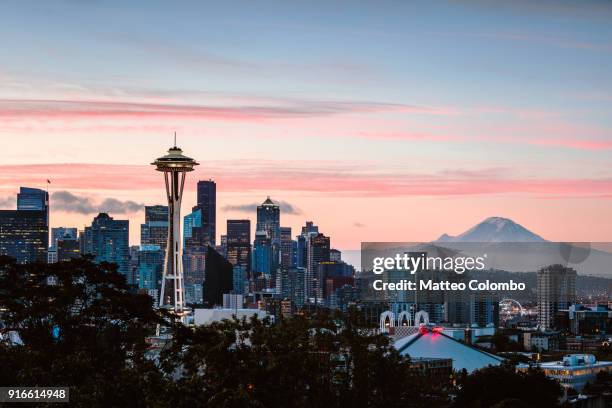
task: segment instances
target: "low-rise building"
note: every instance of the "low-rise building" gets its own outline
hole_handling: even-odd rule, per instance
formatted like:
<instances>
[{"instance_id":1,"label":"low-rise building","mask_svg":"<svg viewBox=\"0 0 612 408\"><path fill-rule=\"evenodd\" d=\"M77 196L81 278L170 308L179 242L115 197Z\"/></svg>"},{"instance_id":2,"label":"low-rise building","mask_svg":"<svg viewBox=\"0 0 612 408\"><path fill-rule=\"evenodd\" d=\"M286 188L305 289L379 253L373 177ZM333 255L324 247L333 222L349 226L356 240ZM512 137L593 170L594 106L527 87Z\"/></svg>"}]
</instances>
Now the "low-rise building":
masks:
<instances>
[{"instance_id":1,"label":"low-rise building","mask_svg":"<svg viewBox=\"0 0 612 408\"><path fill-rule=\"evenodd\" d=\"M410 358L410 368L415 372L427 378L431 384L440 389L445 389L451 385L453 370L452 358L428 358Z\"/></svg>"},{"instance_id":2,"label":"low-rise building","mask_svg":"<svg viewBox=\"0 0 612 408\"><path fill-rule=\"evenodd\" d=\"M572 334L577 335L599 335L609 333L612 325L612 310L606 305L587 306L581 305L570 305L568 312L569 328Z\"/></svg>"},{"instance_id":3,"label":"low-rise building","mask_svg":"<svg viewBox=\"0 0 612 408\"><path fill-rule=\"evenodd\" d=\"M540 352L545 351L555 351L559 350L560 338L560 333L553 331L536 331L532 332L524 332L523 337L524 346L525 350L536 350Z\"/></svg>"},{"instance_id":4,"label":"low-rise building","mask_svg":"<svg viewBox=\"0 0 612 408\"><path fill-rule=\"evenodd\" d=\"M465 369L469 372L489 366L496 366L501 364L504 359L482 350L459 341L445 334L442 327L424 326L418 327L418 332L408 336L401 338L394 343L394 347L403 355L408 355L412 359L428 358L451 359L453 368L458 371Z\"/></svg>"},{"instance_id":5,"label":"low-rise building","mask_svg":"<svg viewBox=\"0 0 612 408\"><path fill-rule=\"evenodd\" d=\"M612 361L597 361L594 355L586 354L571 354L563 357L562 361L545 362L536 365L541 368L548 377L555 379L563 386L567 388L572 388L580 392L588 382L594 381L598 373L602 371L612 373ZM517 371L526 371L533 365L527 364L518 364Z\"/></svg>"}]
</instances>

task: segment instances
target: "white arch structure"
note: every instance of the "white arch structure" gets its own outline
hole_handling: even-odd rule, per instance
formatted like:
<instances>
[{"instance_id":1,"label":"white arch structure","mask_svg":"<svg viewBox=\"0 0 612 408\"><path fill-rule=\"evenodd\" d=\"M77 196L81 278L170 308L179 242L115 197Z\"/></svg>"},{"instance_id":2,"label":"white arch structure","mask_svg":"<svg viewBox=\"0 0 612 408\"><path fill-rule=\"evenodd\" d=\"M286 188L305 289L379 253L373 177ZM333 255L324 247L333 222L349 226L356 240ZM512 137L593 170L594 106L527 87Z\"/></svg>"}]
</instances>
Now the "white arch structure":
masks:
<instances>
[{"instance_id":1,"label":"white arch structure","mask_svg":"<svg viewBox=\"0 0 612 408\"><path fill-rule=\"evenodd\" d=\"M412 319L409 311L403 311L399 313L397 320L397 326L412 326Z\"/></svg>"},{"instance_id":2,"label":"white arch structure","mask_svg":"<svg viewBox=\"0 0 612 408\"><path fill-rule=\"evenodd\" d=\"M393 312L389 311L384 311L380 316L380 329L383 333L388 331L390 327L395 327L395 317Z\"/></svg>"},{"instance_id":3,"label":"white arch structure","mask_svg":"<svg viewBox=\"0 0 612 408\"><path fill-rule=\"evenodd\" d=\"M417 312L415 316L414 326L418 326L421 324L428 325L429 323L429 315L426 311L422 310L418 312Z\"/></svg>"}]
</instances>

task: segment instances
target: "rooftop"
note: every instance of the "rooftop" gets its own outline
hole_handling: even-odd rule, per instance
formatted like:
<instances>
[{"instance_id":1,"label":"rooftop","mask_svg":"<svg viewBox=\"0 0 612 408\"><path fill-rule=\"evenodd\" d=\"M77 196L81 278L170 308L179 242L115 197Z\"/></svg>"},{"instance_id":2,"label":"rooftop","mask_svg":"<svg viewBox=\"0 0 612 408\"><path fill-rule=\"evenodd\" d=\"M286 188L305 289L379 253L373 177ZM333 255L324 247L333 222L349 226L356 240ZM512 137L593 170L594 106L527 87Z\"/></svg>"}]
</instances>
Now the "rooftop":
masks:
<instances>
[{"instance_id":1,"label":"rooftop","mask_svg":"<svg viewBox=\"0 0 612 408\"><path fill-rule=\"evenodd\" d=\"M612 361L597 361L595 356L590 354L571 354L563 357L563 360L559 361L544 362L539 364L540 367L544 369L561 369L572 370L581 369L587 367L599 367L612 366ZM523 367L524 365L518 365Z\"/></svg>"},{"instance_id":2,"label":"rooftop","mask_svg":"<svg viewBox=\"0 0 612 408\"><path fill-rule=\"evenodd\" d=\"M504 359L452 338L444 334L441 328L437 328L429 329L425 327L421 327L418 333L397 340L394 345L397 350L403 355L408 355L412 358L449 358L453 360L453 368L457 370L465 369L470 372L492 365L500 365Z\"/></svg>"}]
</instances>

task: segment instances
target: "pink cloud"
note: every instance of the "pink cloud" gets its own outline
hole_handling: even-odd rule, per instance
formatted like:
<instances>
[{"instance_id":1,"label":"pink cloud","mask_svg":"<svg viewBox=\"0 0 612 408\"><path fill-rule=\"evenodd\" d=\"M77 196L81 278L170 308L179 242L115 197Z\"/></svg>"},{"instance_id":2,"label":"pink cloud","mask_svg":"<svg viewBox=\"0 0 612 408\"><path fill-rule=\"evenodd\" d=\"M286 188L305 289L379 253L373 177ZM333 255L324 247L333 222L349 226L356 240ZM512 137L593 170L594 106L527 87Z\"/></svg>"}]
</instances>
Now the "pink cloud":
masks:
<instances>
[{"instance_id":1,"label":"pink cloud","mask_svg":"<svg viewBox=\"0 0 612 408\"><path fill-rule=\"evenodd\" d=\"M365 139L380 140L407 140L419 142L447 142L452 143L495 142L507 144L522 144L536 146L560 147L581 150L591 150L596 151L612 149L612 140L599 139L595 138L581 138L578 135L574 138L564 136L538 137L510 136L505 135L506 131L501 135L496 136L494 132L492 136L434 133L418 131L419 132L404 132L400 131L388 132L383 131L381 132L359 132L354 135Z\"/></svg>"},{"instance_id":2,"label":"pink cloud","mask_svg":"<svg viewBox=\"0 0 612 408\"><path fill-rule=\"evenodd\" d=\"M212 178L216 181L221 192L261 192L280 191L313 193L331 196L378 197L421 196L439 196L515 194L547 198L581 197L588 198L599 197L604 198L612 195L612 178L558 178L528 179L513 176L510 169L485 169L478 171L448 171L431 174L420 174L396 172L369 172L362 167L346 163L265 161L261 162L219 161L208 162L205 170L200 169L192 174L188 181L188 188L192 188L198 179ZM149 166L74 164L50 164L46 165L0 165L0 188L7 192L16 190L19 185L40 185L47 178L52 179L52 188L66 190L108 190L139 191L161 189L162 185L160 175Z\"/></svg>"},{"instance_id":3,"label":"pink cloud","mask_svg":"<svg viewBox=\"0 0 612 408\"><path fill-rule=\"evenodd\" d=\"M587 140L560 138L556 139L544 138L543 139L531 141L533 145L534 144L548 146L559 146L578 149L585 150L608 150L612 149L612 140Z\"/></svg>"},{"instance_id":4,"label":"pink cloud","mask_svg":"<svg viewBox=\"0 0 612 408\"><path fill-rule=\"evenodd\" d=\"M230 106L199 105L127 102L116 102L96 100L33 100L1 99L0 104L0 117L7 119L43 119L47 120L114 119L148 120L153 119L172 119L257 121L271 119L315 117L354 113L398 112L407 113L441 115L454 114L450 109L388 103L335 101L278 100L274 103Z\"/></svg>"}]
</instances>

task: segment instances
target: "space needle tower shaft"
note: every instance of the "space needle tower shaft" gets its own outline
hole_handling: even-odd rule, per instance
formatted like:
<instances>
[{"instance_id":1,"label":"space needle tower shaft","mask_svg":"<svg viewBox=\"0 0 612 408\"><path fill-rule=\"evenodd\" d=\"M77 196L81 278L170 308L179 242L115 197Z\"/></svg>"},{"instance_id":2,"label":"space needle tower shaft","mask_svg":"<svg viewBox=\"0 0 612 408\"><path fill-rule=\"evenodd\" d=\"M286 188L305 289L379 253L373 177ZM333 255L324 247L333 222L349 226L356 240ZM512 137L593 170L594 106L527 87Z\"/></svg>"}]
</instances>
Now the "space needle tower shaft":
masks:
<instances>
[{"instance_id":1,"label":"space needle tower shaft","mask_svg":"<svg viewBox=\"0 0 612 408\"><path fill-rule=\"evenodd\" d=\"M192 171L198 163L193 159L183 155L182 150L176 146L176 138L175 145L168 150L168 154L155 160L152 164L156 166L156 170L164 173L165 187L168 204L168 234L159 302L160 307L172 309L176 315L182 316L185 311L183 268L182 263L181 222L180 214L181 202L185 181L186 173Z\"/></svg>"}]
</instances>

